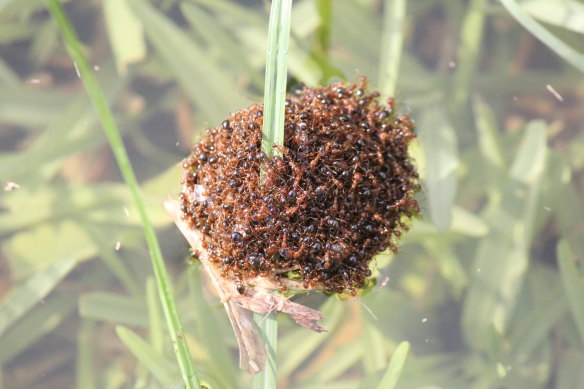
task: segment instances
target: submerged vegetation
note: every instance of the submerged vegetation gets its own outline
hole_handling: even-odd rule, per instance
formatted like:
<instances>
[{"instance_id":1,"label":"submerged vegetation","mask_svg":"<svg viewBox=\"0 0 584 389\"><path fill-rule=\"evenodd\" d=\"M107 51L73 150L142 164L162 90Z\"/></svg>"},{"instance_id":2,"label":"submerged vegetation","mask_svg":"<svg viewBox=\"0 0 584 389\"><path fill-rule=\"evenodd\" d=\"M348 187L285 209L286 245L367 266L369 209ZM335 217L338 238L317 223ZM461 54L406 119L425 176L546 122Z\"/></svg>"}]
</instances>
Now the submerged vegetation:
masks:
<instances>
[{"instance_id":1,"label":"submerged vegetation","mask_svg":"<svg viewBox=\"0 0 584 389\"><path fill-rule=\"evenodd\" d=\"M280 388L425 388L574 388L581 384L581 368L584 357L584 273L581 268L584 224L584 172L582 23L584 8L575 0L437 0L422 2L391 0L297 0L293 2L287 85L351 85L367 74L370 89L382 91L381 102L395 94L396 103L391 115L405 115L415 122L417 137L410 142L423 190L416 196L424 219L414 222L395 256L387 249L359 268L341 288L360 288L361 276L370 271L378 282L365 296L343 299L312 293L294 300L323 312L327 334L311 333L283 316L279 319L277 360L273 363ZM0 181L4 190L0 196L0 388L181 388L183 379L167 329L155 281L142 231L143 223L117 167L78 71L84 72L68 55L56 24L41 0L7 0L0 3ZM251 0L108 0L93 2L71 0L62 3L80 37L84 53L119 127L171 276L176 304L169 317L180 313L184 327L175 340L184 340L191 354L185 355L204 387L217 388L249 387L251 378L237 368L237 345L217 296L210 295L198 268L187 264L186 246L160 203L181 192L179 162L195 143L206 142L202 129L215 126L236 110L262 101L267 19L266 2ZM282 162L302 144L284 140ZM299 275L323 282L322 273L308 271ZM285 196L302 194L287 180ZM353 186L353 179L333 177L345 186ZM322 218L316 228L337 228ZM315 188L334 184L320 176ZM238 130L234 116L224 128ZM345 280L340 267L335 280ZM374 226L391 221L389 214Z\"/></svg>"}]
</instances>

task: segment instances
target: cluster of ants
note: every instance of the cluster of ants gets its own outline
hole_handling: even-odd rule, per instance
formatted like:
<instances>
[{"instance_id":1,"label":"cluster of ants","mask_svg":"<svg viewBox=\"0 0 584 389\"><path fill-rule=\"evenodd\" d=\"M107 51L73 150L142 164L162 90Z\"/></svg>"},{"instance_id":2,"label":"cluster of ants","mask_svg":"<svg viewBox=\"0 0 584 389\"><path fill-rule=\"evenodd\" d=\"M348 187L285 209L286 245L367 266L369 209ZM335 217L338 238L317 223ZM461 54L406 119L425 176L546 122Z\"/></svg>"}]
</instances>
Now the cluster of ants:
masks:
<instances>
[{"instance_id":1,"label":"cluster of ants","mask_svg":"<svg viewBox=\"0 0 584 389\"><path fill-rule=\"evenodd\" d=\"M193 147L191 155L184 161L183 191L179 196L183 220L203 234L203 245L211 261L221 268L223 277L236 281L239 293L244 293L246 281L256 277L285 278L300 281L306 289L318 288L331 293L356 293L365 286L371 274L369 263L374 255L387 249L396 251L396 240L408 227L405 222L420 211L413 194L419 190L418 175L408 156L408 144L415 136L411 119L395 112L393 99L388 99L385 107L378 103L379 93L367 93L365 77L357 84L345 85L341 83L315 88L306 87L286 97L284 146L275 146L281 155L269 159L261 149L263 117L263 105L256 104L234 113L218 127L207 130L207 137Z\"/></svg>"}]
</instances>

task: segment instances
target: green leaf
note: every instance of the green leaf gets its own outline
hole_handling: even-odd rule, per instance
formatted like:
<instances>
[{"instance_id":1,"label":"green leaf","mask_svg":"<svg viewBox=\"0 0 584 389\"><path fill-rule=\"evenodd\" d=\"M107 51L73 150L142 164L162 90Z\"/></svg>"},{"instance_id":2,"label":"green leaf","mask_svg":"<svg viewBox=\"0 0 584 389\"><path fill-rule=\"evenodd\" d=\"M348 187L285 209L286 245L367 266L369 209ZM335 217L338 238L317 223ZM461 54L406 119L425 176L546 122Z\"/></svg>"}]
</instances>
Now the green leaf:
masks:
<instances>
[{"instance_id":1,"label":"green leaf","mask_svg":"<svg viewBox=\"0 0 584 389\"><path fill-rule=\"evenodd\" d=\"M363 333L361 337L362 350L361 350L364 369L366 374L369 375L381 370L386 366L387 362L386 357L387 351L386 347L387 343L386 339L377 327L370 316L362 310L361 313L363 317Z\"/></svg>"},{"instance_id":2,"label":"green leaf","mask_svg":"<svg viewBox=\"0 0 584 389\"><path fill-rule=\"evenodd\" d=\"M236 37L231 34L225 29L213 18L194 4L186 3L181 3L181 10L191 26L200 36L206 40L209 47L220 48L218 53L224 60L226 64L231 65L240 73L244 74L252 80L255 87L259 89L263 88L264 82L260 70L255 68L251 63L249 54L242 45L237 42Z\"/></svg>"},{"instance_id":3,"label":"green leaf","mask_svg":"<svg viewBox=\"0 0 584 389\"><path fill-rule=\"evenodd\" d=\"M122 326L116 326L116 332L118 336L133 354L148 370L160 383L165 388L170 388L174 387L180 379L179 373L174 364L135 333L131 330Z\"/></svg>"},{"instance_id":4,"label":"green leaf","mask_svg":"<svg viewBox=\"0 0 584 389\"><path fill-rule=\"evenodd\" d=\"M506 162L503 153L502 143L495 115L491 108L480 98L477 97L473 99L473 109L477 131L478 131L480 152L487 162L493 167L501 170L505 168Z\"/></svg>"},{"instance_id":5,"label":"green leaf","mask_svg":"<svg viewBox=\"0 0 584 389\"><path fill-rule=\"evenodd\" d=\"M94 365L94 354L97 336L95 327L95 323L91 320L85 320L84 318L79 326L77 338L77 352L76 375L77 389L93 389L97 388L97 382Z\"/></svg>"},{"instance_id":6,"label":"green leaf","mask_svg":"<svg viewBox=\"0 0 584 389\"><path fill-rule=\"evenodd\" d=\"M76 265L76 261L70 257L65 257L49 266L41 271L34 274L21 284L13 287L7 296L5 297L0 305L0 336L5 332L8 327L12 325L36 304L49 294L55 287Z\"/></svg>"},{"instance_id":7,"label":"green leaf","mask_svg":"<svg viewBox=\"0 0 584 389\"><path fill-rule=\"evenodd\" d=\"M534 17L541 21L581 33L584 33L584 5L580 2L572 0L527 0L520 3L521 7Z\"/></svg>"},{"instance_id":8,"label":"green leaf","mask_svg":"<svg viewBox=\"0 0 584 389\"><path fill-rule=\"evenodd\" d=\"M437 108L424 111L419 121L420 139L424 149L426 169L425 182L428 197L430 218L439 231L447 231L451 225L452 209L457 189L458 150L456 134L443 109Z\"/></svg>"},{"instance_id":9,"label":"green leaf","mask_svg":"<svg viewBox=\"0 0 584 389\"><path fill-rule=\"evenodd\" d=\"M59 117L63 114L62 110L69 100L71 96L62 92L53 90L47 91L47 90L32 88L25 88L19 87L2 88L0 91L0 98L3 103L0 106L0 122L8 124L12 124L29 127L43 126Z\"/></svg>"},{"instance_id":10,"label":"green leaf","mask_svg":"<svg viewBox=\"0 0 584 389\"><path fill-rule=\"evenodd\" d=\"M574 256L568 243L565 239L558 243L557 249L558 263L561 277L564 289L570 309L580 336L581 344L584 344L584 286L582 274L575 265L574 260Z\"/></svg>"},{"instance_id":11,"label":"green leaf","mask_svg":"<svg viewBox=\"0 0 584 389\"><path fill-rule=\"evenodd\" d=\"M116 61L118 71L123 74L126 72L127 65L140 61L146 56L146 46L144 36L143 26L133 13L126 0L103 0L103 10L110 42Z\"/></svg>"},{"instance_id":12,"label":"green leaf","mask_svg":"<svg viewBox=\"0 0 584 389\"><path fill-rule=\"evenodd\" d=\"M516 20L526 29L544 44L567 62L581 71L584 72L584 54L580 53L569 46L550 32L544 27L536 21L514 0L500 0L503 5Z\"/></svg>"},{"instance_id":13,"label":"green leaf","mask_svg":"<svg viewBox=\"0 0 584 389\"><path fill-rule=\"evenodd\" d=\"M196 331L194 336L203 344L205 351L210 355L209 362L215 375L222 380L223 386L228 388L237 386L237 377L238 371L234 364L229 345L224 339L233 336L231 332L231 326L226 332L216 316L216 310L209 306L209 302L205 297L205 290L204 281L201 277L202 268L193 266L188 269L187 277L190 295L189 310L192 315L192 321L194 321Z\"/></svg>"},{"instance_id":14,"label":"green leaf","mask_svg":"<svg viewBox=\"0 0 584 389\"><path fill-rule=\"evenodd\" d=\"M108 322L119 323L132 326L136 326L144 328L148 328L148 314L143 302L116 294L104 292L95 292L82 295L79 300L79 312L82 317Z\"/></svg>"},{"instance_id":15,"label":"green leaf","mask_svg":"<svg viewBox=\"0 0 584 389\"><path fill-rule=\"evenodd\" d=\"M380 389L394 389L399 379L408 354L410 347L410 343L405 341L400 343L394 352L391 359L387 369L384 375L376 388Z\"/></svg>"},{"instance_id":16,"label":"green leaf","mask_svg":"<svg viewBox=\"0 0 584 389\"><path fill-rule=\"evenodd\" d=\"M356 365L358 366L359 361L364 357L365 351L362 343L358 342L353 342L335 350L334 355L328 359L326 365L316 371L309 381L316 384L319 383L321 384L331 382L336 378L342 381L345 379L345 375L350 369Z\"/></svg>"},{"instance_id":17,"label":"green leaf","mask_svg":"<svg viewBox=\"0 0 584 389\"><path fill-rule=\"evenodd\" d=\"M483 349L488 345L484 343L490 326L494 325L496 331L504 335L527 269L534 222L540 191L541 180L544 174L547 149L546 144L546 126L541 122L535 121L528 123L523 138L509 175L509 181L502 196L501 202L491 216L489 221L491 228L489 235L480 242L475 255L474 263L471 269L472 279L463 307L463 329L467 340L476 348Z\"/></svg>"},{"instance_id":18,"label":"green leaf","mask_svg":"<svg viewBox=\"0 0 584 389\"><path fill-rule=\"evenodd\" d=\"M296 369L320 346L327 340L327 336L320 333L308 332L303 328L296 328L284 336L279 342L280 349L288 351L279 355L280 361L278 365L279 374L284 377L288 376ZM329 297L319 310L324 314L323 326L328 329L331 334L334 331L341 321L344 310L342 302L337 299Z\"/></svg>"},{"instance_id":19,"label":"green leaf","mask_svg":"<svg viewBox=\"0 0 584 389\"><path fill-rule=\"evenodd\" d=\"M245 101L239 92L233 88L234 82L233 77L221 70L212 60L208 53L200 47L188 35L155 9L149 3L138 0L128 0L134 12L146 27L146 35L173 75L178 80L180 85L210 123L218 123L231 112L242 107Z\"/></svg>"},{"instance_id":20,"label":"green leaf","mask_svg":"<svg viewBox=\"0 0 584 389\"><path fill-rule=\"evenodd\" d=\"M60 112L53 121L49 122L47 128L28 146L24 152L0 154L0 181L13 181L19 184L22 188L26 187L31 190L38 188L59 171L63 161L73 153L77 153L100 146L105 142L105 137L99 132L94 131L97 118L94 109L82 93L76 93L70 96L71 101L68 105L63 104L61 109L54 108ZM100 76L107 100L111 102L125 84L115 77L113 66L106 65L101 67ZM60 101L58 95L56 101Z\"/></svg>"},{"instance_id":21,"label":"green leaf","mask_svg":"<svg viewBox=\"0 0 584 389\"><path fill-rule=\"evenodd\" d=\"M65 318L73 312L76 302L76 297L59 293L49 296L40 306L26 315L15 325L10 327L0 338L0 364L4 365L25 349L59 326Z\"/></svg>"},{"instance_id":22,"label":"green leaf","mask_svg":"<svg viewBox=\"0 0 584 389\"><path fill-rule=\"evenodd\" d=\"M537 180L543 172L546 159L545 156L547 146L545 136L547 129L545 122L538 120L529 123L525 131L525 135L516 154L516 157L510 169L510 178L518 182L525 184L531 184Z\"/></svg>"},{"instance_id":23,"label":"green leaf","mask_svg":"<svg viewBox=\"0 0 584 389\"><path fill-rule=\"evenodd\" d=\"M523 316L518 324L511 342L513 346L511 353L513 359L517 360L521 363L525 363L543 342L547 340L550 332L555 325L561 320L568 311L568 307L560 289L557 288L548 292L549 298L544 302L537 305L530 315Z\"/></svg>"},{"instance_id":24,"label":"green leaf","mask_svg":"<svg viewBox=\"0 0 584 389\"><path fill-rule=\"evenodd\" d=\"M80 228L78 224L70 221L60 223L50 224L43 224L12 236L4 243L4 249L15 278L19 280L31 276L37 272L55 263L72 260L76 262L85 260L93 256L97 251L95 246L85 232Z\"/></svg>"},{"instance_id":25,"label":"green leaf","mask_svg":"<svg viewBox=\"0 0 584 389\"><path fill-rule=\"evenodd\" d=\"M477 63L481 47L484 28L485 13L488 0L469 0L466 12L463 19L459 37L460 42L458 46L457 57L457 65L455 71L452 96L450 98L451 113L456 117L460 115L462 110L463 105L467 102L477 67Z\"/></svg>"}]
</instances>

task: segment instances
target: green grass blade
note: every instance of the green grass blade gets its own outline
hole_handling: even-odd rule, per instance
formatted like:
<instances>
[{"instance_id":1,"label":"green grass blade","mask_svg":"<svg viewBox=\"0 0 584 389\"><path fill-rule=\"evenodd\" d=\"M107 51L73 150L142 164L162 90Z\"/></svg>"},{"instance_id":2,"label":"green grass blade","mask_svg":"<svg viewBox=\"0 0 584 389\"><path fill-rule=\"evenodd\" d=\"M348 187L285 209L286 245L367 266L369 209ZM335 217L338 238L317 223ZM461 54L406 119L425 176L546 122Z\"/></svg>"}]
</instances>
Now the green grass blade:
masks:
<instances>
[{"instance_id":1,"label":"green grass blade","mask_svg":"<svg viewBox=\"0 0 584 389\"><path fill-rule=\"evenodd\" d=\"M471 90L471 84L476 71L477 61L480 51L483 34L486 6L487 0L472 0L469 4L462 26L460 33L460 42L458 52L458 60L451 103L452 113L459 114L463 104L468 100L469 93Z\"/></svg>"},{"instance_id":2,"label":"green grass blade","mask_svg":"<svg viewBox=\"0 0 584 389\"><path fill-rule=\"evenodd\" d=\"M444 111L438 108L434 108L424 112L419 120L420 137L424 150L426 165L426 173L425 182L428 192L430 219L439 231L447 231L451 225L453 204L455 199L458 181L457 172L459 165L457 136Z\"/></svg>"},{"instance_id":3,"label":"green grass blade","mask_svg":"<svg viewBox=\"0 0 584 389\"><path fill-rule=\"evenodd\" d=\"M53 331L73 312L77 302L76 296L71 296L60 293L54 293L45 300L45 302L19 320L17 325L11 326L0 338L0 365L4 365L37 341Z\"/></svg>"},{"instance_id":4,"label":"green grass blade","mask_svg":"<svg viewBox=\"0 0 584 389\"><path fill-rule=\"evenodd\" d=\"M47 268L29 277L26 281L12 289L10 294L4 300L0 306L0 335L2 335L6 329L25 314L31 307L42 299L72 270L76 263L72 257L67 257L54 263Z\"/></svg>"},{"instance_id":5,"label":"green grass blade","mask_svg":"<svg viewBox=\"0 0 584 389\"><path fill-rule=\"evenodd\" d=\"M262 87L264 81L260 71L255 69L251 62L245 45L241 45L229 31L224 29L222 25L217 23L217 20L210 15L195 4L185 3L181 3L181 10L184 16L194 31L204 39L210 47L216 47L221 48L221 53L225 58L234 68L234 70L248 77L258 89Z\"/></svg>"},{"instance_id":6,"label":"green grass blade","mask_svg":"<svg viewBox=\"0 0 584 389\"><path fill-rule=\"evenodd\" d=\"M119 132L118 128L101 89L84 56L81 45L73 29L58 0L46 0L47 6L61 32L70 55L76 65L87 91L102 122L103 128L109 141L123 177L131 193L133 201L139 214L149 250L161 300L171 338L181 372L187 388L201 388L194 370L173 295L169 277L164 264L156 235L149 218L144 201L140 193L139 186Z\"/></svg>"},{"instance_id":7,"label":"green grass blade","mask_svg":"<svg viewBox=\"0 0 584 389\"><path fill-rule=\"evenodd\" d=\"M145 30L146 36L168 69L169 74L173 75L192 102L196 105L204 119L212 123L219 123L226 116L226 112L237 109L247 102L234 86L234 78L231 73L225 71L212 60L213 57L184 31L179 28L169 19L152 6L150 2L139 0L128 0L129 6L147 28Z\"/></svg>"},{"instance_id":8,"label":"green grass blade","mask_svg":"<svg viewBox=\"0 0 584 389\"><path fill-rule=\"evenodd\" d=\"M505 334L510 320L516 307L518 296L529 265L529 249L533 238L534 220L538 208L542 182L545 170L548 150L546 144L546 124L541 121L532 121L527 126L510 170L506 188L500 194L501 200L489 219L491 227L489 235L482 239L476 250L474 264L471 268L472 280L467 291L463 305L462 324L466 338L473 347L480 349L488 346L488 334L492 332L492 326L499 334Z\"/></svg>"},{"instance_id":9,"label":"green grass blade","mask_svg":"<svg viewBox=\"0 0 584 389\"><path fill-rule=\"evenodd\" d=\"M289 38L292 0L274 0L271 7L269 26L264 96L264 120L262 132L262 149L270 159L273 155L282 155L279 151L273 148L273 145L284 145L284 126L287 71L287 58Z\"/></svg>"},{"instance_id":10,"label":"green grass blade","mask_svg":"<svg viewBox=\"0 0 584 389\"><path fill-rule=\"evenodd\" d=\"M164 337L165 339L164 327L161 319L162 315L160 309L160 303L157 297L155 280L151 277L148 277L146 284L146 297L148 310L149 326L149 337L150 343L157 352L162 352L164 348Z\"/></svg>"},{"instance_id":11,"label":"green grass blade","mask_svg":"<svg viewBox=\"0 0 584 389\"><path fill-rule=\"evenodd\" d=\"M549 48L566 61L584 73L584 54L581 53L573 49L563 42L530 16L515 0L500 0L502 4L515 19L526 29Z\"/></svg>"},{"instance_id":12,"label":"green grass blade","mask_svg":"<svg viewBox=\"0 0 584 389\"><path fill-rule=\"evenodd\" d=\"M394 389L399 379L407 357L410 347L410 343L406 341L400 343L394 352L391 359L387 369L377 387L379 389Z\"/></svg>"},{"instance_id":13,"label":"green grass blade","mask_svg":"<svg viewBox=\"0 0 584 389\"><path fill-rule=\"evenodd\" d=\"M559 1L539 0L522 1L521 7L538 20L551 24L583 34L584 34L584 4L576 0L565 0Z\"/></svg>"},{"instance_id":14,"label":"green grass blade","mask_svg":"<svg viewBox=\"0 0 584 389\"><path fill-rule=\"evenodd\" d=\"M105 0L103 3L103 10L110 42L116 61L117 68L120 73L125 73L129 64L137 62L143 59L146 55L146 45L144 37L144 29L142 23L138 20L129 7L127 0Z\"/></svg>"},{"instance_id":15,"label":"green grass blade","mask_svg":"<svg viewBox=\"0 0 584 389\"><path fill-rule=\"evenodd\" d=\"M584 344L584 285L582 281L581 273L576 267L573 260L574 256L569 245L567 240L562 240L557 247L557 251L560 273L568 303L578 330L582 344Z\"/></svg>"},{"instance_id":16,"label":"green grass blade","mask_svg":"<svg viewBox=\"0 0 584 389\"><path fill-rule=\"evenodd\" d=\"M253 377L252 384L252 389L277 389L277 383L276 361L277 347L277 333L278 331L277 314L271 314L265 315L254 313L254 319L258 325L259 331L266 348L267 354L267 362L265 368L255 376Z\"/></svg>"},{"instance_id":17,"label":"green grass blade","mask_svg":"<svg viewBox=\"0 0 584 389\"><path fill-rule=\"evenodd\" d=\"M97 388L94 364L95 340L95 322L92 320L83 319L78 329L77 342L77 354L76 377L76 385L77 389L92 389Z\"/></svg>"},{"instance_id":18,"label":"green grass blade","mask_svg":"<svg viewBox=\"0 0 584 389\"><path fill-rule=\"evenodd\" d=\"M379 68L379 84L380 90L383 96L388 97L394 96L398 77L403 45L403 36L405 20L406 4L406 0L386 0L384 4L385 9L384 14L384 21L381 46L381 56Z\"/></svg>"},{"instance_id":19,"label":"green grass blade","mask_svg":"<svg viewBox=\"0 0 584 389\"><path fill-rule=\"evenodd\" d=\"M98 291L85 294L79 298L79 312L82 317L109 322L117 323L144 328L148 327L148 314L144 305L143 301L113 293L103 292Z\"/></svg>"},{"instance_id":20,"label":"green grass blade","mask_svg":"<svg viewBox=\"0 0 584 389\"><path fill-rule=\"evenodd\" d=\"M133 331L123 326L116 326L116 332L118 336L134 355L162 385L165 388L172 388L176 386L178 371L174 368L173 364L152 346L145 341Z\"/></svg>"},{"instance_id":21,"label":"green grass blade","mask_svg":"<svg viewBox=\"0 0 584 389\"><path fill-rule=\"evenodd\" d=\"M281 354L281 362L279 366L280 374L285 377L289 376L297 369L327 340L327 337L315 332L309 332L308 334L304 328L298 328L284 335L279 343L282 350L287 350L287 352ZM323 324L332 334L336 329L341 321L344 313L343 305L340 300L333 298L329 298L325 302L319 309L323 314L325 318Z\"/></svg>"}]
</instances>

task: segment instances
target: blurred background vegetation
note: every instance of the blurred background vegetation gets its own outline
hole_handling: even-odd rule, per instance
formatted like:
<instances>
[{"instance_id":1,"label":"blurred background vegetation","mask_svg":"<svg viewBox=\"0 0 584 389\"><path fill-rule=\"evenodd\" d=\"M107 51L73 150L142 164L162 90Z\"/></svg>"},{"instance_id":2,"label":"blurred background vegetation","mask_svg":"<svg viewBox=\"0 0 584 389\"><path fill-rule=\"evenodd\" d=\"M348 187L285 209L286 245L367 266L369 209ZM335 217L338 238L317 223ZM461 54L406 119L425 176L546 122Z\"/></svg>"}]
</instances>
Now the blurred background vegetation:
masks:
<instances>
[{"instance_id":1,"label":"blurred background vegetation","mask_svg":"<svg viewBox=\"0 0 584 389\"><path fill-rule=\"evenodd\" d=\"M584 388L584 257L584 106L584 3L576 0L432 0L407 2L404 30L392 28L391 0L295 0L289 61L290 87L369 77L370 88L377 88L387 42L403 33L404 44L397 81L396 101L415 118L420 142L413 150L424 180L420 200L425 214L404 237L399 255L380 254L373 263L379 286L362 298L342 300L313 293L299 300L323 311L328 334L311 333L281 317L277 370L282 388L371 388L380 379L397 344L407 339L412 345L398 388ZM0 0L0 254L0 388L179 388L181 381L164 324L139 221L88 98L51 18L40 0ZM269 1L254 0L70 0L64 4L112 106L143 189L170 268L195 367L210 388L246 388L251 380L237 368L236 342L221 304L207 289L197 266L188 265L188 248L160 204L179 190L179 163L206 128L218 125L231 111L262 100Z\"/></svg>"}]
</instances>

